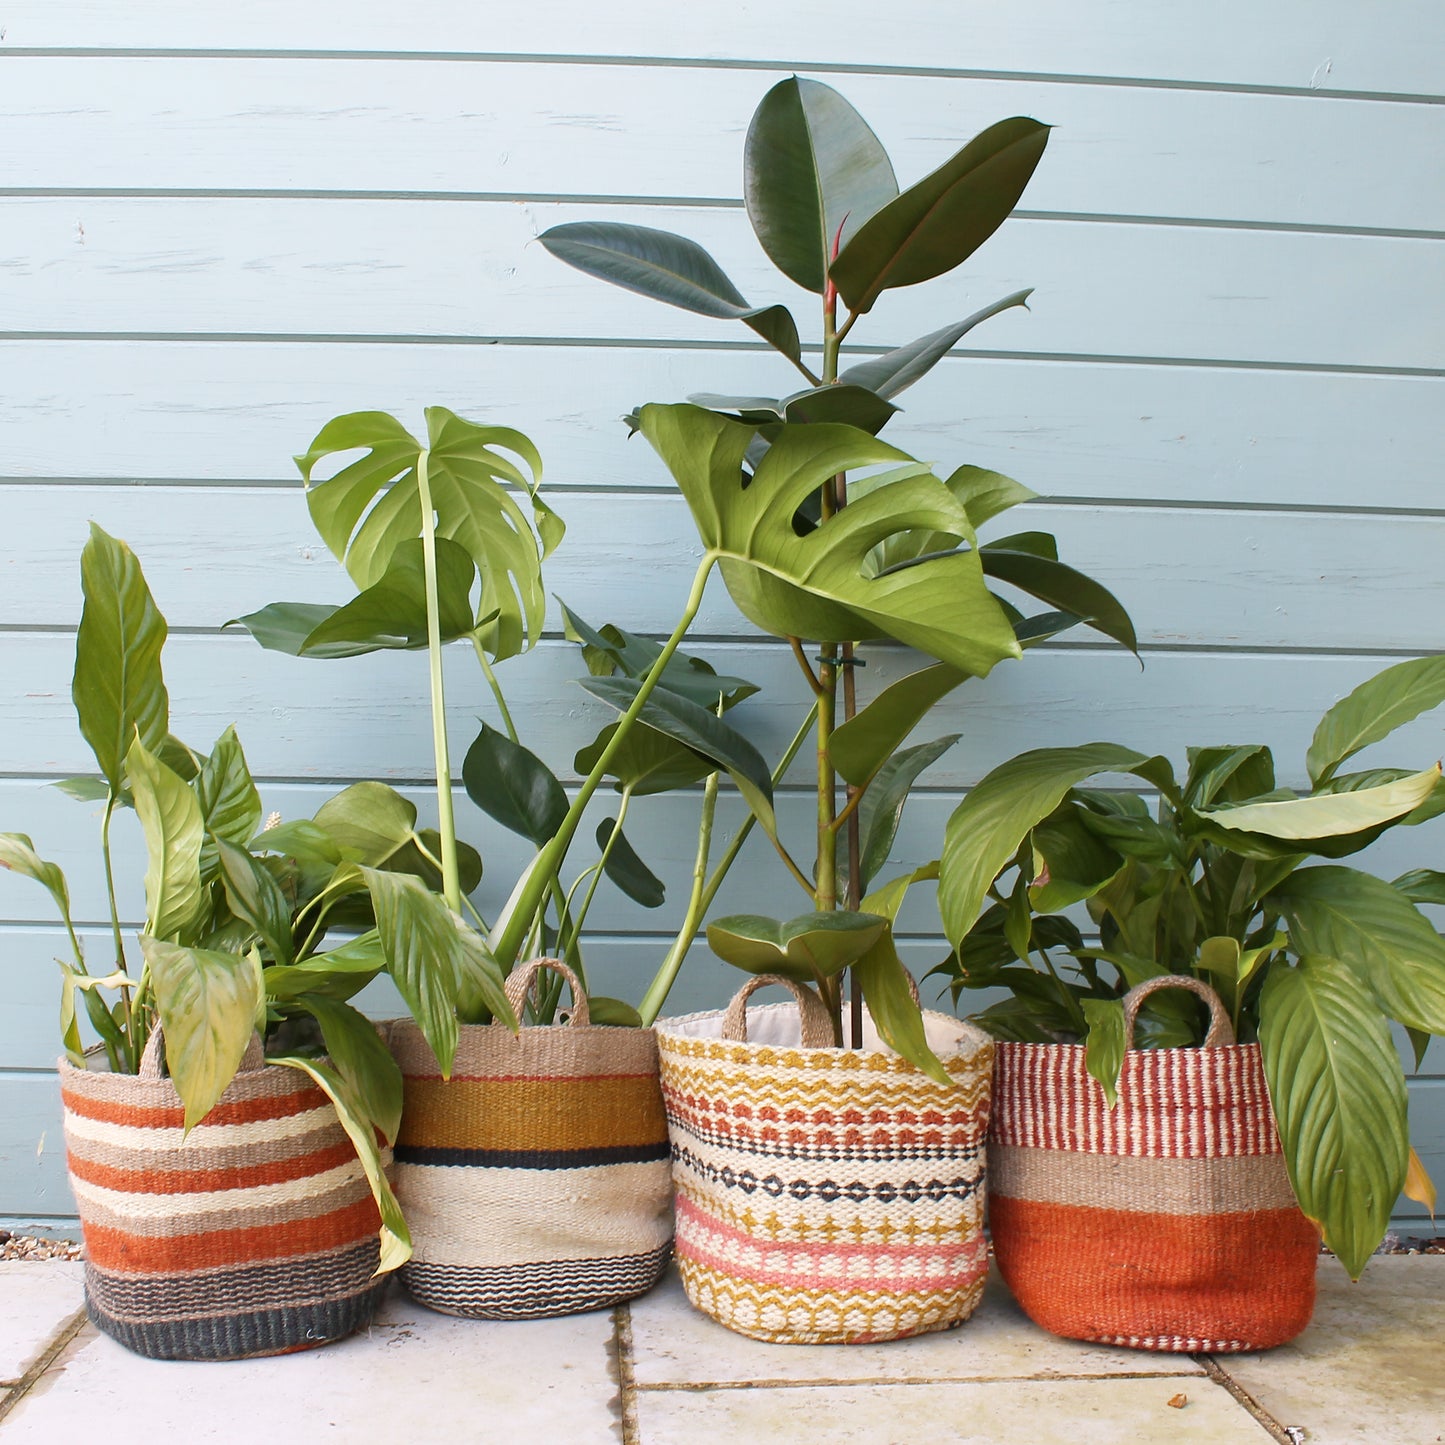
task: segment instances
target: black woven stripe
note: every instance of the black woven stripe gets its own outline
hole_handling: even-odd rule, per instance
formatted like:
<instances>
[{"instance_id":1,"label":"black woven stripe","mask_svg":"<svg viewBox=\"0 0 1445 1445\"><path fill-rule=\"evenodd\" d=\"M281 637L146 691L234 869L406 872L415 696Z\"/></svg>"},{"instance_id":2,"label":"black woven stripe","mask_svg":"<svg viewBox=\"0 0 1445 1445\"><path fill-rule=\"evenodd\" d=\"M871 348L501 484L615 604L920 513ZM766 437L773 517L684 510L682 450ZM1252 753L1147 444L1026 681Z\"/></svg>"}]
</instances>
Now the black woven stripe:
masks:
<instances>
[{"instance_id":1,"label":"black woven stripe","mask_svg":"<svg viewBox=\"0 0 1445 1445\"><path fill-rule=\"evenodd\" d=\"M108 1318L139 1324L161 1321L309 1306L324 1299L347 1297L370 1287L379 1259L379 1241L374 1234L355 1245L323 1255L258 1262L191 1275L158 1273L132 1275L110 1272L88 1263L85 1285L90 1298Z\"/></svg>"},{"instance_id":2,"label":"black woven stripe","mask_svg":"<svg viewBox=\"0 0 1445 1445\"><path fill-rule=\"evenodd\" d=\"M781 1158L825 1162L933 1161L950 1163L971 1162L983 1152L985 1145L983 1137L968 1145L837 1144L804 1146L792 1141L770 1141L741 1138L734 1135L702 1128L691 1122L678 1122L673 1127L709 1145L763 1158Z\"/></svg>"},{"instance_id":3,"label":"black woven stripe","mask_svg":"<svg viewBox=\"0 0 1445 1445\"><path fill-rule=\"evenodd\" d=\"M817 1199L827 1203L843 1201L859 1204L876 1201L882 1203L957 1200L966 1200L983 1188L984 1172L981 1167L968 1175L942 1179L907 1179L898 1183L884 1182L871 1185L861 1181L843 1183L833 1180L786 1179L775 1173L761 1175L751 1169L735 1169L728 1165L720 1166L704 1161L684 1146L674 1145L673 1160L707 1182L739 1190L746 1195L760 1194L765 1198L787 1198L797 1201Z\"/></svg>"},{"instance_id":4,"label":"black woven stripe","mask_svg":"<svg viewBox=\"0 0 1445 1445\"><path fill-rule=\"evenodd\" d=\"M502 1150L464 1149L398 1145L394 1152L396 1162L421 1165L559 1170L620 1164L664 1161L671 1156L666 1140L639 1145L611 1146L573 1150Z\"/></svg>"},{"instance_id":5,"label":"black woven stripe","mask_svg":"<svg viewBox=\"0 0 1445 1445\"><path fill-rule=\"evenodd\" d=\"M257 1311L221 1317L178 1319L141 1323L114 1318L98 1307L87 1288L87 1313L96 1327L133 1352L150 1358L170 1360L226 1360L270 1355L314 1346L345 1337L369 1323L388 1283L384 1280L347 1297L309 1305Z\"/></svg>"},{"instance_id":6,"label":"black woven stripe","mask_svg":"<svg viewBox=\"0 0 1445 1445\"><path fill-rule=\"evenodd\" d=\"M399 1272L402 1285L417 1301L440 1312L480 1319L513 1320L544 1318L614 1306L648 1291L659 1281L673 1250L670 1242L656 1250L637 1255L598 1259L529 1262L517 1265L494 1267L464 1266L411 1261Z\"/></svg>"}]
</instances>

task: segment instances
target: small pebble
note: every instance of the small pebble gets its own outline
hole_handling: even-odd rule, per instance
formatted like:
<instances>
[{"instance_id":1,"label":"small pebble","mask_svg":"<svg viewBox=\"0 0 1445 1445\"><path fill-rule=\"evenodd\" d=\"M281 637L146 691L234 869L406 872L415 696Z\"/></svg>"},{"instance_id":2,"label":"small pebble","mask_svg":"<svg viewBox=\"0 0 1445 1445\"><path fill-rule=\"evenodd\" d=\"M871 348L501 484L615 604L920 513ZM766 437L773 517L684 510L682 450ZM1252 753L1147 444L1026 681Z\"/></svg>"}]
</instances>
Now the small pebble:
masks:
<instances>
[{"instance_id":1,"label":"small pebble","mask_svg":"<svg viewBox=\"0 0 1445 1445\"><path fill-rule=\"evenodd\" d=\"M1167 1403L1169 1407L1177 1409L1184 1409L1188 1402L1188 1398L1186 1394L1182 1393L1178 1393L1169 1399Z\"/></svg>"},{"instance_id":2,"label":"small pebble","mask_svg":"<svg viewBox=\"0 0 1445 1445\"><path fill-rule=\"evenodd\" d=\"M83 1258L83 1246L76 1242L13 1234L7 1230L0 1230L0 1260L78 1260Z\"/></svg>"}]
</instances>

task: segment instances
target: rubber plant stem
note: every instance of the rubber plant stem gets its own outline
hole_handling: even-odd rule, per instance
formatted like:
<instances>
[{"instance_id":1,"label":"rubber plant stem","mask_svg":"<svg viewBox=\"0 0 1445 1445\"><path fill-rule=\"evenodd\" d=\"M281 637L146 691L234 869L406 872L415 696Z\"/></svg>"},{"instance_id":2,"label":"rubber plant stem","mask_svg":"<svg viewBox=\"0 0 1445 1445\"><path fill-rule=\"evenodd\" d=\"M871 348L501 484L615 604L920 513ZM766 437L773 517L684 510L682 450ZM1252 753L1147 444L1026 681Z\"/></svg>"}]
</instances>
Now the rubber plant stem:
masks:
<instances>
[{"instance_id":1,"label":"rubber plant stem","mask_svg":"<svg viewBox=\"0 0 1445 1445\"><path fill-rule=\"evenodd\" d=\"M603 781L613 758L625 743L631 729L699 611L710 573L718 560L718 553L709 550L699 563L681 619L642 680L635 698L621 717L610 740L588 774L552 839L540 850L516 894L506 918L496 927L491 944L494 956L504 973L512 968L529 923L548 887L547 880L559 870L587 805Z\"/></svg>"},{"instance_id":2,"label":"rubber plant stem","mask_svg":"<svg viewBox=\"0 0 1445 1445\"><path fill-rule=\"evenodd\" d=\"M579 908L571 921L567 942L570 949L579 943L585 920L600 880L617 841L621 836L632 796L632 785L625 785L618 806L618 816L605 844Z\"/></svg>"},{"instance_id":3,"label":"rubber plant stem","mask_svg":"<svg viewBox=\"0 0 1445 1445\"><path fill-rule=\"evenodd\" d=\"M435 521L428 480L429 450L423 449L417 454L416 473L420 505L433 735L444 899L453 912L461 914L461 894L456 842L451 773L447 739L435 539Z\"/></svg>"},{"instance_id":4,"label":"rubber plant stem","mask_svg":"<svg viewBox=\"0 0 1445 1445\"><path fill-rule=\"evenodd\" d=\"M519 742L519 737L499 682L479 638L473 632L472 642L486 681L492 693L508 736L512 742Z\"/></svg>"}]
</instances>

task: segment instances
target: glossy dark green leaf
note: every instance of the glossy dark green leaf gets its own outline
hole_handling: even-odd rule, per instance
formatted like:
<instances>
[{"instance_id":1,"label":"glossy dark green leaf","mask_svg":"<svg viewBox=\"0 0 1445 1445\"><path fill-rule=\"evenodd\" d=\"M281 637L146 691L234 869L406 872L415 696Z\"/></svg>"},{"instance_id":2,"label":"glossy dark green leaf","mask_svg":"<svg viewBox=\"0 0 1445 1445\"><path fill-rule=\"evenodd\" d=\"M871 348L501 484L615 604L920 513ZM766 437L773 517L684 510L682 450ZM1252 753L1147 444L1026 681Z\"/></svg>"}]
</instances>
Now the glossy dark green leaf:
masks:
<instances>
[{"instance_id":1,"label":"glossy dark green leaf","mask_svg":"<svg viewBox=\"0 0 1445 1445\"><path fill-rule=\"evenodd\" d=\"M443 890L442 872L431 860L441 858L441 834L435 829L419 829L415 839L404 844L381 865L390 871L408 873L419 878L436 893ZM479 886L484 872L482 858L476 849L462 840L456 840L459 884L462 894L470 894ZM425 848L430 858L422 854L421 847Z\"/></svg>"},{"instance_id":2,"label":"glossy dark green leaf","mask_svg":"<svg viewBox=\"0 0 1445 1445\"><path fill-rule=\"evenodd\" d=\"M136 736L152 755L160 749L168 734L168 698L162 675L161 654L167 634L166 622L154 602L139 563L129 547L93 523L81 557L81 581L84 604L77 636L72 695L79 727L113 793L122 792L127 752Z\"/></svg>"},{"instance_id":3,"label":"glossy dark green leaf","mask_svg":"<svg viewBox=\"0 0 1445 1445\"><path fill-rule=\"evenodd\" d=\"M937 702L962 683L969 675L952 666L937 664L910 674L889 686L833 732L830 742L830 757L834 767L846 781L860 787L871 778Z\"/></svg>"},{"instance_id":4,"label":"glossy dark green leaf","mask_svg":"<svg viewBox=\"0 0 1445 1445\"><path fill-rule=\"evenodd\" d=\"M718 768L711 759L640 723L629 730L609 762L605 775L614 779L618 792L625 787L638 796L663 793L700 782ZM613 722L600 731L596 738L575 755L574 766L580 775L589 776L618 731L619 724Z\"/></svg>"},{"instance_id":5,"label":"glossy dark green leaf","mask_svg":"<svg viewBox=\"0 0 1445 1445\"><path fill-rule=\"evenodd\" d=\"M228 727L202 765L194 786L207 836L202 848L201 867L203 880L213 879L217 865L214 839L222 839L243 848L260 826L262 819L261 801L234 727Z\"/></svg>"},{"instance_id":6,"label":"glossy dark green leaf","mask_svg":"<svg viewBox=\"0 0 1445 1445\"><path fill-rule=\"evenodd\" d=\"M940 329L885 354L854 365L840 374L838 383L865 388L885 400L891 400L926 374L976 325L1014 306L1027 307L1027 299L1033 293L1031 288L1016 292L976 312L962 321Z\"/></svg>"},{"instance_id":7,"label":"glossy dark green leaf","mask_svg":"<svg viewBox=\"0 0 1445 1445\"><path fill-rule=\"evenodd\" d=\"M900 751L883 764L869 785L859 809L859 828L862 839L861 856L861 877L865 889L886 864L912 787L918 777L958 740L960 734L952 734L928 743Z\"/></svg>"},{"instance_id":8,"label":"glossy dark green leaf","mask_svg":"<svg viewBox=\"0 0 1445 1445\"><path fill-rule=\"evenodd\" d=\"M1120 856L1160 867L1183 867L1185 863L1185 846L1175 830L1148 817L1127 817L1097 813L1084 808L1076 815L1083 826Z\"/></svg>"},{"instance_id":9,"label":"glossy dark green leaf","mask_svg":"<svg viewBox=\"0 0 1445 1445\"><path fill-rule=\"evenodd\" d=\"M830 268L830 275L844 301L855 312L868 312L884 289L915 284L949 271L973 254L1000 226L1016 205L1043 152L1050 128L1028 118L1015 116L989 127L955 154L948 162L881 208L849 239Z\"/></svg>"},{"instance_id":10,"label":"glossy dark green leaf","mask_svg":"<svg viewBox=\"0 0 1445 1445\"><path fill-rule=\"evenodd\" d=\"M503 826L541 846L556 834L568 810L567 796L559 780L535 754L485 722L467 752L463 767L463 780L467 794L478 807Z\"/></svg>"},{"instance_id":11,"label":"glossy dark green leaf","mask_svg":"<svg viewBox=\"0 0 1445 1445\"><path fill-rule=\"evenodd\" d=\"M231 912L259 936L274 962L289 965L294 959L291 931L291 911L279 886L269 872L247 852L220 838L217 842L220 877Z\"/></svg>"},{"instance_id":12,"label":"glossy dark green leaf","mask_svg":"<svg viewBox=\"0 0 1445 1445\"><path fill-rule=\"evenodd\" d=\"M888 928L888 919L867 913L835 911L806 914L785 922L757 915L731 915L714 920L707 928L707 942L714 953L729 964L755 974L775 974L809 983L841 972L868 952Z\"/></svg>"},{"instance_id":13,"label":"glossy dark green leaf","mask_svg":"<svg viewBox=\"0 0 1445 1445\"><path fill-rule=\"evenodd\" d=\"M364 781L350 786L323 803L314 816L314 825L321 830L352 859L370 867L380 867L410 840L417 818L416 806L389 786L373 781Z\"/></svg>"},{"instance_id":14,"label":"glossy dark green leaf","mask_svg":"<svg viewBox=\"0 0 1445 1445\"><path fill-rule=\"evenodd\" d=\"M1372 743L1382 740L1397 728L1445 702L1445 654L1408 660L1391 666L1359 686L1327 712L1316 729L1307 756L1309 776L1317 784L1327 781L1349 757Z\"/></svg>"},{"instance_id":15,"label":"glossy dark green leaf","mask_svg":"<svg viewBox=\"0 0 1445 1445\"><path fill-rule=\"evenodd\" d=\"M1445 873L1428 869L1418 869L1409 872L1393 880L1392 886L1412 903L1445 907Z\"/></svg>"},{"instance_id":16,"label":"glossy dark green leaf","mask_svg":"<svg viewBox=\"0 0 1445 1445\"><path fill-rule=\"evenodd\" d=\"M763 826L771 833L775 828L771 775L766 761L750 741L710 711L678 695L657 688L644 704L639 721L712 760L716 765L726 770ZM626 712L639 692L640 685L635 679L620 677L582 679L582 688L619 712Z\"/></svg>"},{"instance_id":17,"label":"glossy dark green leaf","mask_svg":"<svg viewBox=\"0 0 1445 1445\"><path fill-rule=\"evenodd\" d=\"M751 224L766 254L783 273L804 289L822 295L836 236L854 233L869 217L899 193L887 152L861 116L836 90L820 82L792 77L775 85L762 99L750 123L744 149L744 196Z\"/></svg>"},{"instance_id":18,"label":"glossy dark green leaf","mask_svg":"<svg viewBox=\"0 0 1445 1445\"><path fill-rule=\"evenodd\" d=\"M1239 803L1272 791L1276 785L1272 753L1266 746L1191 748L1188 753L1189 771L1183 795L1191 808L1204 808L1214 804Z\"/></svg>"},{"instance_id":19,"label":"glossy dark green leaf","mask_svg":"<svg viewBox=\"0 0 1445 1445\"><path fill-rule=\"evenodd\" d=\"M258 972L248 960L237 954L189 948L143 934L141 946L153 984L155 1004L165 1035L165 1054L169 1072L184 1105L184 1129L188 1131L208 1114L237 1072L252 1036L259 999Z\"/></svg>"},{"instance_id":20,"label":"glossy dark green leaf","mask_svg":"<svg viewBox=\"0 0 1445 1445\"><path fill-rule=\"evenodd\" d=\"M606 850L605 872L607 876L627 897L647 908L661 907L665 900L665 888L663 883L653 874L621 832L613 839L617 820L607 819L597 826L596 839L598 848Z\"/></svg>"},{"instance_id":21,"label":"glossy dark green leaf","mask_svg":"<svg viewBox=\"0 0 1445 1445\"><path fill-rule=\"evenodd\" d=\"M1124 860L1100 835L1087 825L1084 808L1066 803L1037 825L1032 832L1032 848L1043 866L1030 882L1030 904L1037 913L1050 914L1084 901L1093 896L1119 872Z\"/></svg>"},{"instance_id":22,"label":"glossy dark green leaf","mask_svg":"<svg viewBox=\"0 0 1445 1445\"><path fill-rule=\"evenodd\" d=\"M1305 1214L1321 1227L1325 1240L1353 1278L1358 1278L1384 1234L1407 1173L1406 1087L1400 1060L1385 1023L1367 989L1352 969L1330 957L1309 957L1296 968L1272 968L1265 984L1261 1005L1260 1042L1270 1098L1294 1192Z\"/></svg>"},{"instance_id":23,"label":"glossy dark green leaf","mask_svg":"<svg viewBox=\"0 0 1445 1445\"><path fill-rule=\"evenodd\" d=\"M979 551L984 574L1010 584L1045 602L1069 612L1093 628L1137 653L1137 640L1132 622L1124 608L1107 588L1090 577L1049 557L996 544L986 544Z\"/></svg>"},{"instance_id":24,"label":"glossy dark green leaf","mask_svg":"<svg viewBox=\"0 0 1445 1445\"><path fill-rule=\"evenodd\" d=\"M955 1083L929 1045L919 1005L910 986L911 980L898 956L891 930L886 928L866 953L853 964L851 978L861 992L879 1036L895 1052L940 1084L951 1088Z\"/></svg>"},{"instance_id":25,"label":"glossy dark green leaf","mask_svg":"<svg viewBox=\"0 0 1445 1445\"><path fill-rule=\"evenodd\" d=\"M1117 1088L1126 1053L1126 1027L1122 1002L1118 1000L1084 999L1081 1005L1088 1024L1085 1059L1087 1072L1103 1088L1107 1105L1112 1109L1117 1103Z\"/></svg>"},{"instance_id":26,"label":"glossy dark green leaf","mask_svg":"<svg viewBox=\"0 0 1445 1445\"><path fill-rule=\"evenodd\" d=\"M332 1065L364 1115L379 1128L387 1145L394 1145L400 1125L403 1099L403 1084L400 1070L371 1021L349 1004L323 994L306 994L296 999L294 1004L317 1020Z\"/></svg>"},{"instance_id":27,"label":"glossy dark green leaf","mask_svg":"<svg viewBox=\"0 0 1445 1445\"><path fill-rule=\"evenodd\" d=\"M588 997L590 1023L600 1025L619 1027L642 1027L642 1019L636 1008L622 1000L594 994Z\"/></svg>"}]
</instances>

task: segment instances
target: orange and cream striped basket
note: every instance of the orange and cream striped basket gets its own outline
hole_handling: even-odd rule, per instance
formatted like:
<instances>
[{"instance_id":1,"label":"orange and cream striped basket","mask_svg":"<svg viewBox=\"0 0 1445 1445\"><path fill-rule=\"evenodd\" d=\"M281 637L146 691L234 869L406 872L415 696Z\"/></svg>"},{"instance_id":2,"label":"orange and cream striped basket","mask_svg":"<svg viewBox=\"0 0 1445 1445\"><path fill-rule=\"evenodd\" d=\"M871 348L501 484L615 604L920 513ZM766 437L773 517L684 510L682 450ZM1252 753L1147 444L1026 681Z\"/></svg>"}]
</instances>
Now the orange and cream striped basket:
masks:
<instances>
[{"instance_id":1,"label":"orange and cream striped basket","mask_svg":"<svg viewBox=\"0 0 1445 1445\"><path fill-rule=\"evenodd\" d=\"M1029 1318L1056 1335L1150 1350L1221 1353L1269 1348L1293 1338L1310 1323L1320 1236L1295 1203L1272 1114L1258 1044L1235 1045L1229 1019L1214 991L1192 977L1170 976L1147 980L1124 999L1128 1042L1115 1108L1109 1109L1101 1086L1086 1072L1084 1046L1000 1043L996 1067L994 1116L989 1140L990 1226L999 1270ZM1145 995L1174 985L1197 993L1211 1005L1212 1023L1203 1048L1132 1049L1133 1024Z\"/></svg>"},{"instance_id":2,"label":"orange and cream striped basket","mask_svg":"<svg viewBox=\"0 0 1445 1445\"><path fill-rule=\"evenodd\" d=\"M518 1016L537 969L552 968L574 989L571 1019L566 1025L525 1027L517 1035L501 1024L463 1026L451 1078L445 1081L421 1031L408 1020L392 1024L389 1043L405 1078L403 1119L397 1144L396 1192L411 1229L415 1253L399 1274L403 1287L421 1303L444 1313L487 1319L530 1319L602 1308L641 1294L657 1282L671 1255L672 1215L666 1127L659 1085L656 1040L651 1029L590 1025L587 998L567 965L545 958L517 967L507 979L507 994Z\"/></svg>"},{"instance_id":3,"label":"orange and cream striped basket","mask_svg":"<svg viewBox=\"0 0 1445 1445\"><path fill-rule=\"evenodd\" d=\"M377 1278L380 1219L367 1179L329 1099L295 1069L266 1066L257 1038L216 1106L182 1139L183 1105L173 1083L161 1073L160 1029L154 1030L137 1076L87 1071L60 1060L69 1173L84 1232L86 1305L96 1327L139 1354L161 1359L222 1360L292 1352L341 1338L369 1322L386 1280Z\"/></svg>"},{"instance_id":4,"label":"orange and cream striped basket","mask_svg":"<svg viewBox=\"0 0 1445 1445\"><path fill-rule=\"evenodd\" d=\"M939 1013L924 1013L928 1041L955 1083L941 1086L883 1045L867 1019L862 1050L834 1048L828 1013L814 992L774 976L750 979L727 1010L660 1021L658 1036L677 1197L677 1256L684 1289L694 1306L739 1333L777 1343L867 1343L958 1326L972 1313L982 1293L988 1265L983 1235L985 1142L994 1044L981 1031ZM751 992L770 982L790 989L799 1002L745 1010Z\"/></svg>"}]
</instances>

